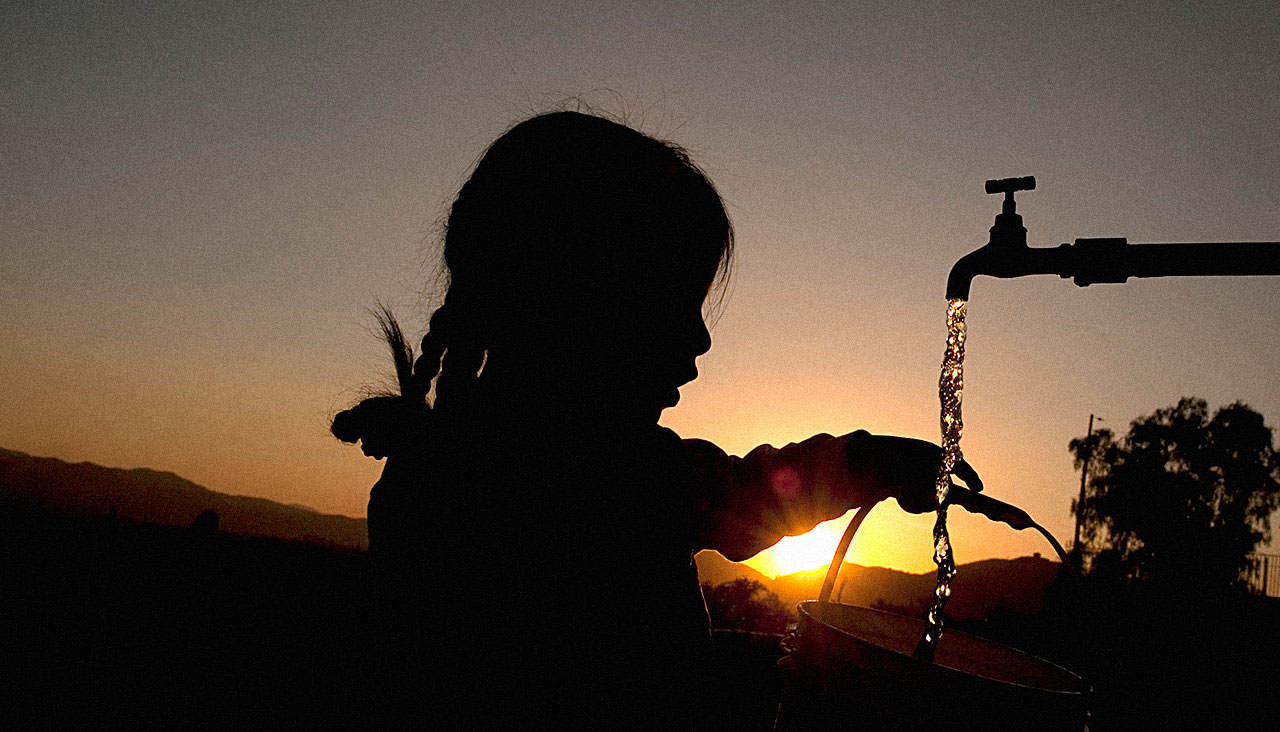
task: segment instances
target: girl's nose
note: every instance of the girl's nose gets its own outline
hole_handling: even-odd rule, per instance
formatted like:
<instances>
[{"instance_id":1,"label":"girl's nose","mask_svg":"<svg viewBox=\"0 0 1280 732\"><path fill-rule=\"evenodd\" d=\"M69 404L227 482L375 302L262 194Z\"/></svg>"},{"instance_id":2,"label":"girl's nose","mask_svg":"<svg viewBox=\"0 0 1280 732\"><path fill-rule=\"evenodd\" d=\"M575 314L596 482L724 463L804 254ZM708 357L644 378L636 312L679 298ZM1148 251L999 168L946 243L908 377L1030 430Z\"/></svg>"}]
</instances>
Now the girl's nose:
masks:
<instances>
[{"instance_id":1,"label":"girl's nose","mask_svg":"<svg viewBox=\"0 0 1280 732\"><path fill-rule=\"evenodd\" d=\"M699 356L709 352L711 345L711 339L709 331L704 320L699 317L693 330L693 335L694 355Z\"/></svg>"}]
</instances>

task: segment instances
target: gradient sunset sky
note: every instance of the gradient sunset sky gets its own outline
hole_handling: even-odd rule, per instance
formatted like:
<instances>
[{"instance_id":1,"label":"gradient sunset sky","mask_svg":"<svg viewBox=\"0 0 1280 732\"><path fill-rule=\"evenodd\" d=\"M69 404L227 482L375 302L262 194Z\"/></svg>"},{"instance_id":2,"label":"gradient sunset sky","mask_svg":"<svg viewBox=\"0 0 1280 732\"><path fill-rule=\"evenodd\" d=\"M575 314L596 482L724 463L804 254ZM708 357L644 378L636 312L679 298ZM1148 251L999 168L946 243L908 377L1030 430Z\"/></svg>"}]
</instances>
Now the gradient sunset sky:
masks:
<instances>
[{"instance_id":1,"label":"gradient sunset sky","mask_svg":"<svg viewBox=\"0 0 1280 732\"><path fill-rule=\"evenodd\" d=\"M1033 247L1089 236L1123 236L1134 242L1280 239L1280 3L1251 3L421 3L165 3L7 3L0 12L0 343L0 447L75 461L170 470L210 488L360 516L381 466L328 436L328 420L390 374L367 309L381 299L419 336L437 296L438 223L485 146L512 124L534 113L584 104L687 147L721 190L737 229L739 258L711 351L662 423L735 452L858 428L939 440L937 378L945 337L945 278L954 260L984 243L1000 199L983 194L984 179L1035 174L1040 187L1018 197ZM1280 278L1150 280L1082 289L1053 277L975 281L970 304L964 450L993 495L1023 506L1065 541L1072 535L1068 503L1080 487L1066 448L1095 412L1113 429L1191 394L1217 407L1239 399L1280 421ZM930 516L910 517L887 505L869 518L850 558L920 571L930 568ZM1038 538L963 515L951 522L958 561L1049 551Z\"/></svg>"}]
</instances>

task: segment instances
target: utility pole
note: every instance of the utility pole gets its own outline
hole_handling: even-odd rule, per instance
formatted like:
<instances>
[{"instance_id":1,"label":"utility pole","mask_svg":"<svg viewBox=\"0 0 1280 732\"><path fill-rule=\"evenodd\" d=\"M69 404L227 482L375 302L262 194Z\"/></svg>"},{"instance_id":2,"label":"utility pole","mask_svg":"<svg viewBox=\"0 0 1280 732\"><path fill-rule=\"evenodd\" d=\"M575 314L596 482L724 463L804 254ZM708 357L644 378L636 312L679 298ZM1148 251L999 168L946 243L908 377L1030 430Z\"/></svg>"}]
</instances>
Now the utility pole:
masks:
<instances>
[{"instance_id":1,"label":"utility pole","mask_svg":"<svg viewBox=\"0 0 1280 732\"><path fill-rule=\"evenodd\" d=\"M1079 543L1088 476L1091 459L1094 451L1094 447L1092 438L1095 415L1091 414L1089 420L1089 425L1085 443L1087 450L1082 468L1082 473L1079 498L1077 504L1075 515L1075 524L1072 550L1079 558L1080 552ZM1097 421L1102 422L1102 418L1098 416Z\"/></svg>"}]
</instances>

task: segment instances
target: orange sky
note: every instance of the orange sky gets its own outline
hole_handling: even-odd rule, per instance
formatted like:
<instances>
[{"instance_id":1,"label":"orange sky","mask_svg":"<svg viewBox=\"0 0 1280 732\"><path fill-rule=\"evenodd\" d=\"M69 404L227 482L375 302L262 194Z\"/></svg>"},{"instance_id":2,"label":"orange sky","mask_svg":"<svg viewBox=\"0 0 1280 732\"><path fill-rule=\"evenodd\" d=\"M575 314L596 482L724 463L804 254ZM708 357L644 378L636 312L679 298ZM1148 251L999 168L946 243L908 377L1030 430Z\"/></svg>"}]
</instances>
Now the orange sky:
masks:
<instances>
[{"instance_id":1,"label":"orange sky","mask_svg":"<svg viewBox=\"0 0 1280 732\"><path fill-rule=\"evenodd\" d=\"M851 3L836 6L698 3L649 12L566 2L530 12L511 6L360 9L254 3L227 12L224 6L11 9L0 29L0 94L10 102L0 121L0 247L0 446L70 460L171 470L211 488L360 516L379 465L326 435L327 419L388 370L366 309L381 298L414 330L431 312L436 223L485 145L512 122L576 96L689 148L723 193L737 228L740 259L712 350L664 424L734 452L857 428L938 440L936 381L945 333L944 278L955 259L984 243L999 202L981 191L985 178L1036 174L1040 187L1018 197L1034 247L1086 236L1127 236L1131 241L1280 240L1280 150L1277 140L1280 10L1269 4L1208 9L945 6ZM1239 399L1277 420L1280 282L1263 279L1155 281L1080 289L1054 278L975 282L970 303L964 450L994 495L1022 505L1062 538L1070 537L1069 501L1079 487L1065 447L1097 412L1112 429L1193 393L1218 406ZM930 567L929 520L883 506L868 520L850 558L921 571ZM954 531L958 561L1049 551L1038 538L959 516Z\"/></svg>"}]
</instances>

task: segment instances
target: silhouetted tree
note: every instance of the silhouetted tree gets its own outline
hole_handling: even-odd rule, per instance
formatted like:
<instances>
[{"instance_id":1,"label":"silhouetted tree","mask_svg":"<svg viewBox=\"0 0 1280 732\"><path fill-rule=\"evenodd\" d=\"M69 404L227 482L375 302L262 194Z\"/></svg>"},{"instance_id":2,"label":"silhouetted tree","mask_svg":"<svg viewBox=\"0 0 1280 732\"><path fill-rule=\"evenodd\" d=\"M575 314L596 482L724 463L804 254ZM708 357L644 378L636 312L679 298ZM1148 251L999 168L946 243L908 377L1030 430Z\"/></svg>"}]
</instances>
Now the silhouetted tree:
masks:
<instances>
[{"instance_id":1,"label":"silhouetted tree","mask_svg":"<svg viewBox=\"0 0 1280 732\"><path fill-rule=\"evenodd\" d=\"M1131 423L1128 433L1118 438L1108 429L1096 431L1091 439L1076 438L1069 445L1079 470L1092 451L1082 513L1081 542L1091 574L1100 579L1195 592L1213 592L1242 587L1251 553L1259 542L1270 539L1270 515L1280 503L1280 460L1273 447L1272 432L1260 414L1239 401L1216 411L1210 419L1205 401L1190 397Z\"/></svg>"},{"instance_id":2,"label":"silhouetted tree","mask_svg":"<svg viewBox=\"0 0 1280 732\"><path fill-rule=\"evenodd\" d=\"M782 633L791 617L777 596L757 581L744 578L738 578L730 582L714 586L704 582L703 589L712 626L716 628L767 633Z\"/></svg>"}]
</instances>

